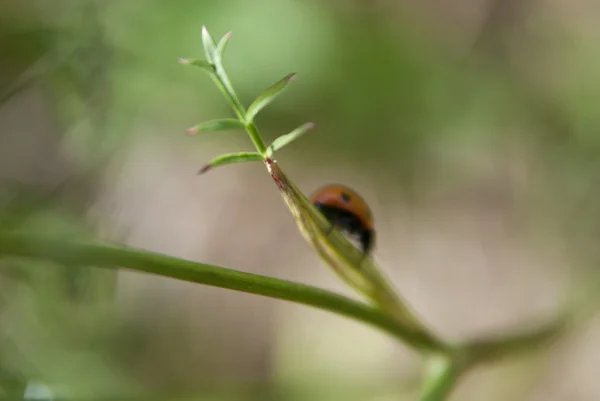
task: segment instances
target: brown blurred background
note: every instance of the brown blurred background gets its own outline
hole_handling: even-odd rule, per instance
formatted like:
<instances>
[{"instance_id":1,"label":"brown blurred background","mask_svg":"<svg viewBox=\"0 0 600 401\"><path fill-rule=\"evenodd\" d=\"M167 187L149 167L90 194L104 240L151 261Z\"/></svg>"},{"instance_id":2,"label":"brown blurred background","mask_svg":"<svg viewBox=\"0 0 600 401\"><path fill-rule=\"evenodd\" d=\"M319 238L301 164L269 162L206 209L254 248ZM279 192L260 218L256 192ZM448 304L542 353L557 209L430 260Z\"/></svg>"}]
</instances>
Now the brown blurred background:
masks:
<instances>
[{"instance_id":1,"label":"brown blurred background","mask_svg":"<svg viewBox=\"0 0 600 401\"><path fill-rule=\"evenodd\" d=\"M229 166L198 178L196 170L219 153L252 149L242 131L186 137L185 129L204 120L233 115L226 101L202 71L177 64L178 57L202 57L201 25L207 25L214 37L234 32L224 61L236 89L247 104L263 89L290 72L298 72L294 85L258 116L258 125L267 142L309 120L318 128L278 154L278 162L306 193L328 182L342 182L355 188L373 207L378 235L376 256L390 278L428 324L448 339L456 340L534 326L551 318L568 304L583 310L571 333L551 348L484 367L464 377L452 400L600 400L600 384L593 368L600 363L599 323L594 292L599 272L600 113L595 110L600 100L599 3L585 0L325 1L306 0L146 1L3 0L0 5L0 223L3 229L17 228L66 236L89 236L217 265L307 283L353 296L307 247L272 182L261 164ZM32 378L48 384L56 394L87 399L126 395L159 400L414 400L422 369L418 355L376 330L328 313L261 297L127 272L115 273L84 267L5 259L0 266L0 396L13 399Z\"/></svg>"}]
</instances>

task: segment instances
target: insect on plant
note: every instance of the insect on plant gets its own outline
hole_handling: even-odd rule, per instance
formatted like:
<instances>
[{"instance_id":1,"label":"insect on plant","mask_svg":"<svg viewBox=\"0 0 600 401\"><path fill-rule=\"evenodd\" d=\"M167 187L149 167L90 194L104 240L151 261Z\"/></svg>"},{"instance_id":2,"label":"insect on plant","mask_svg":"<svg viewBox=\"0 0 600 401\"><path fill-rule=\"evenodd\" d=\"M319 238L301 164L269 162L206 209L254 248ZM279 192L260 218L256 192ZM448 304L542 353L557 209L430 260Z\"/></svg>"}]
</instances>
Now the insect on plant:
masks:
<instances>
[{"instance_id":1,"label":"insect on plant","mask_svg":"<svg viewBox=\"0 0 600 401\"><path fill-rule=\"evenodd\" d=\"M204 26L202 31L205 59L180 59L180 63L201 68L207 73L229 102L236 117L211 120L187 129L187 135L235 129L245 130L255 148L254 152L230 153L216 157L200 169L199 173L203 174L217 167L235 163L254 162L263 162L289 209L302 235L329 268L363 297L369 306L369 310L377 315L377 327L386 327L397 339L418 351L425 360L426 370L419 401L440 401L446 399L462 374L474 366L502 356L519 353L548 342L564 331L566 319L562 317L541 327L528 331L470 340L456 344L441 339L422 323L405 300L396 292L377 266L369 256L373 248L375 236L373 215L365 200L353 190L340 184L333 184L320 188L308 199L304 194L283 171L273 156L278 150L290 144L315 127L309 121L288 133L280 136L267 146L263 140L254 122L255 116L282 93L296 75L289 74L261 93L246 110L233 88L223 65L223 55L231 37L231 33L224 35L216 44ZM359 238L360 249L352 245L342 231Z\"/></svg>"}]
</instances>

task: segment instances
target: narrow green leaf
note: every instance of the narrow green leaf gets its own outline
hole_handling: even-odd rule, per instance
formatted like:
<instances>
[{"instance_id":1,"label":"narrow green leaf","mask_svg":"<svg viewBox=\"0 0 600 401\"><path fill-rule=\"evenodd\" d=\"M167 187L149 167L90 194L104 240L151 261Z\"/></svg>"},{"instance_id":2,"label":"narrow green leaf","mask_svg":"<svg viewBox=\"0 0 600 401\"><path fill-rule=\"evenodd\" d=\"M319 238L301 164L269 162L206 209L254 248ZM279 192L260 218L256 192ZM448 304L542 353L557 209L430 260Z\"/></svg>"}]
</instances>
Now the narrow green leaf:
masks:
<instances>
[{"instance_id":1,"label":"narrow green leaf","mask_svg":"<svg viewBox=\"0 0 600 401\"><path fill-rule=\"evenodd\" d=\"M214 73L215 69L213 65L208 62L208 61L200 59L192 59L180 58L179 61L181 64L194 66L199 67L205 70L210 73Z\"/></svg>"},{"instance_id":2,"label":"narrow green leaf","mask_svg":"<svg viewBox=\"0 0 600 401\"><path fill-rule=\"evenodd\" d=\"M263 157L260 153L252 152L240 152L238 153L231 153L222 155L217 157L212 160L198 171L198 174L203 174L216 167L230 164L239 163L249 162L254 161L263 161Z\"/></svg>"},{"instance_id":3,"label":"narrow green leaf","mask_svg":"<svg viewBox=\"0 0 600 401\"><path fill-rule=\"evenodd\" d=\"M356 247L338 230L331 231L331 224L303 193L283 172L277 162L270 158L266 158L265 163L268 170L290 211L300 231L307 241L317 252L322 259L345 281L352 287L395 319L405 329L407 338L417 341L423 349L435 350L446 349L447 345L423 324L403 297L397 294L385 276L381 274L380 270L372 258L366 256Z\"/></svg>"},{"instance_id":4,"label":"narrow green leaf","mask_svg":"<svg viewBox=\"0 0 600 401\"><path fill-rule=\"evenodd\" d=\"M291 132L287 134L281 136L275 139L267 149L267 156L270 157L272 156L274 152L282 148L290 143L294 141L303 135L309 130L314 128L314 123L309 122L302 125Z\"/></svg>"},{"instance_id":5,"label":"narrow green leaf","mask_svg":"<svg viewBox=\"0 0 600 401\"><path fill-rule=\"evenodd\" d=\"M274 100L283 90L291 80L295 77L296 73L293 73L288 75L261 93L248 108L245 119L247 123L252 122L254 118L263 108Z\"/></svg>"},{"instance_id":6,"label":"narrow green leaf","mask_svg":"<svg viewBox=\"0 0 600 401\"><path fill-rule=\"evenodd\" d=\"M228 32L221 38L217 46L216 53L218 55L219 59L222 59L225 50L233 33L229 32Z\"/></svg>"},{"instance_id":7,"label":"narrow green leaf","mask_svg":"<svg viewBox=\"0 0 600 401\"><path fill-rule=\"evenodd\" d=\"M227 130L244 129L245 128L244 124L240 121L236 119L230 118L223 119L217 119L204 122L192 127L188 128L186 131L187 134L191 136L200 133L206 132L227 131Z\"/></svg>"},{"instance_id":8,"label":"narrow green leaf","mask_svg":"<svg viewBox=\"0 0 600 401\"><path fill-rule=\"evenodd\" d=\"M216 46L214 41L207 30L206 26L202 26L202 37L205 54L207 61L211 64L215 64L215 60Z\"/></svg>"}]
</instances>

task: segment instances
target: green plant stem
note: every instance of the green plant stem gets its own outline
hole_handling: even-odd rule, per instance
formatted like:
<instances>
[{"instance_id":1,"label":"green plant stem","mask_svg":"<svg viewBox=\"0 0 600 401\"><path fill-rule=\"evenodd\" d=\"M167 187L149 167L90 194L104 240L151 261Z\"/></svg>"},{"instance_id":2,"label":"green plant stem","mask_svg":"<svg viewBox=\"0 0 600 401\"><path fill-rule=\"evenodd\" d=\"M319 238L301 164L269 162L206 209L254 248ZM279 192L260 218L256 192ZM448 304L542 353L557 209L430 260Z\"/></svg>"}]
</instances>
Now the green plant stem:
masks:
<instances>
[{"instance_id":1,"label":"green plant stem","mask_svg":"<svg viewBox=\"0 0 600 401\"><path fill-rule=\"evenodd\" d=\"M481 339L477 339L469 341L463 346L460 352L464 361L464 366L471 368L477 365L491 361L495 361L507 356L532 351L555 341L563 334L567 331L570 326L570 315L568 312L563 316L553 321L540 326L534 329L525 330L515 333L509 333Z\"/></svg>"},{"instance_id":2,"label":"green plant stem","mask_svg":"<svg viewBox=\"0 0 600 401\"><path fill-rule=\"evenodd\" d=\"M31 234L11 232L12 233L0 233L0 256L11 256L41 258L63 264L96 266L116 269L120 267L167 277L290 301L337 313L378 327L420 351L439 352L447 354L453 352L463 355L469 366L479 363L488 362L512 353L518 353L537 345L545 344L562 333L567 326L566 321L562 319L534 330L486 339L473 340L461 347L445 348L436 342L430 342L425 337L413 335L408 331L391 316L379 309L332 292L293 282L190 261L133 248L54 238Z\"/></svg>"},{"instance_id":3,"label":"green plant stem","mask_svg":"<svg viewBox=\"0 0 600 401\"><path fill-rule=\"evenodd\" d=\"M496 361L500 358L525 352L530 352L557 339L568 327L568 319L557 319L557 320L532 330L469 341L462 347L455 347L453 353L436 355L427 357L427 364L428 368L419 401L439 401L446 400L456 385L461 374L472 369L476 366L487 362Z\"/></svg>"},{"instance_id":4,"label":"green plant stem","mask_svg":"<svg viewBox=\"0 0 600 401\"><path fill-rule=\"evenodd\" d=\"M254 145L258 152L259 152L263 155L266 155L267 148L262 139L254 122L251 122L246 124L246 129Z\"/></svg>"},{"instance_id":5,"label":"green plant stem","mask_svg":"<svg viewBox=\"0 0 600 401\"><path fill-rule=\"evenodd\" d=\"M446 400L456 384L460 375L461 370L457 362L450 359L443 355L431 357L427 362L427 372L425 380L422 387L422 391L418 401L439 401Z\"/></svg>"},{"instance_id":6,"label":"green plant stem","mask_svg":"<svg viewBox=\"0 0 600 401\"><path fill-rule=\"evenodd\" d=\"M63 264L117 268L122 267L141 272L156 274L161 276L285 300L319 308L367 323L388 333L419 351L435 348L436 344L424 343L426 340L409 332L392 317L377 309L368 305L328 291L305 285L273 278L180 259L132 248L97 244L61 239L54 239L37 235L10 233L0 233L0 255L9 256L41 258Z\"/></svg>"},{"instance_id":7,"label":"green plant stem","mask_svg":"<svg viewBox=\"0 0 600 401\"><path fill-rule=\"evenodd\" d=\"M240 121L244 123L247 132L257 151L263 155L266 155L267 147L263 141L254 122L253 121L247 122L245 117L246 113L246 109L240 101L231 84L228 76L219 62L215 67L215 73L210 75L211 76L230 103L236 115Z\"/></svg>"},{"instance_id":8,"label":"green plant stem","mask_svg":"<svg viewBox=\"0 0 600 401\"><path fill-rule=\"evenodd\" d=\"M0 233L0 256L39 258L58 263L79 266L92 266L115 269L120 267L161 276L285 300L336 313L371 325L384 331L417 350L429 359L430 369L426 379L420 401L440 401L445 399L456 383L460 374L478 364L487 362L544 344L562 333L567 326L564 319L527 332L471 341L460 347L450 347L431 340L427 337L416 335L401 324L392 316L377 308L328 291L305 285L273 278L175 258L134 248L106 245L21 233Z\"/></svg>"}]
</instances>

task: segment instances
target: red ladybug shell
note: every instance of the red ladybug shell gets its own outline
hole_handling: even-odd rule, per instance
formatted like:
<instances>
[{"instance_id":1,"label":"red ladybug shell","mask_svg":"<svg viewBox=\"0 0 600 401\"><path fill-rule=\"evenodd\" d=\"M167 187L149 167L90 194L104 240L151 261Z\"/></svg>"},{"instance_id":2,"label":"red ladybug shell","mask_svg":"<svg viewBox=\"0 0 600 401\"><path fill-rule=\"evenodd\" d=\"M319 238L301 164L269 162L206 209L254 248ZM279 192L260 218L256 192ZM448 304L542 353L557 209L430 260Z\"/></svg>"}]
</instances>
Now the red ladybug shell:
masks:
<instances>
[{"instance_id":1,"label":"red ladybug shell","mask_svg":"<svg viewBox=\"0 0 600 401\"><path fill-rule=\"evenodd\" d=\"M372 231L374 227L374 222L372 213L369 207L362 197L350 188L339 184L331 184L323 187L319 189L311 196L310 200L313 204L317 203L342 210L352 214L359 220L364 230Z\"/></svg>"}]
</instances>

